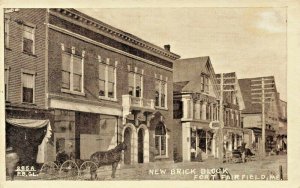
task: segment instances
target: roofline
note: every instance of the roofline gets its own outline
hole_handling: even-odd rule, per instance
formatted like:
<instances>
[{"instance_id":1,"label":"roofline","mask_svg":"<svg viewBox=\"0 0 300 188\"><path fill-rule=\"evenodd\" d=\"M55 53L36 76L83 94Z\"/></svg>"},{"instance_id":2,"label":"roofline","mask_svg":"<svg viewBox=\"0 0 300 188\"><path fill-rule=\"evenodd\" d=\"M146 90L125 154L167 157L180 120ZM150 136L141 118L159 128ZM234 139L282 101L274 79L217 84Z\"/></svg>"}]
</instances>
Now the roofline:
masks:
<instances>
[{"instance_id":1,"label":"roofline","mask_svg":"<svg viewBox=\"0 0 300 188\"><path fill-rule=\"evenodd\" d=\"M85 14L75 9L71 8L54 8L56 9L51 9L50 13L56 15L58 14L66 16L69 19L71 19L77 22L80 22L84 24L90 26L86 28L92 27L96 32L97 32L106 36L110 38L139 49L146 52L156 56L162 57L163 59L167 59L173 61L180 58L180 56L165 49L144 40L138 37L126 32L116 28L103 22Z\"/></svg>"},{"instance_id":2,"label":"roofline","mask_svg":"<svg viewBox=\"0 0 300 188\"><path fill-rule=\"evenodd\" d=\"M193 59L204 58L211 58L208 56L200 56L196 57L193 57L181 59L177 59L176 61L181 61Z\"/></svg>"},{"instance_id":3,"label":"roofline","mask_svg":"<svg viewBox=\"0 0 300 188\"><path fill-rule=\"evenodd\" d=\"M241 78L237 80L249 80L261 78L273 77L275 81L275 77L272 75L268 76L263 76L257 77L245 78Z\"/></svg>"}]
</instances>

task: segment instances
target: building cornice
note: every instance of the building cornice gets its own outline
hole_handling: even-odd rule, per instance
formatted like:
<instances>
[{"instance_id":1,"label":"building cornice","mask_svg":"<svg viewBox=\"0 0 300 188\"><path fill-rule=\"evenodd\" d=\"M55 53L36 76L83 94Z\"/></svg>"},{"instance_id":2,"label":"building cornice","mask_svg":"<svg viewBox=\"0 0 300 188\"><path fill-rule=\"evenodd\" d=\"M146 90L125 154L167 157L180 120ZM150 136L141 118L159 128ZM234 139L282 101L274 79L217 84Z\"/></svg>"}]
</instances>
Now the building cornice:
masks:
<instances>
[{"instance_id":1,"label":"building cornice","mask_svg":"<svg viewBox=\"0 0 300 188\"><path fill-rule=\"evenodd\" d=\"M51 9L50 14L54 15L71 22L77 25L84 26L84 27L117 41L138 49L145 52L159 57L168 61L174 61L180 58L180 56L155 45L145 41L137 37L115 28L98 20L92 18L74 9L61 9Z\"/></svg>"},{"instance_id":2,"label":"building cornice","mask_svg":"<svg viewBox=\"0 0 300 188\"><path fill-rule=\"evenodd\" d=\"M89 38L76 33L70 31L59 27L51 24L47 24L49 28L62 33L69 35L82 40L89 43L96 45L101 47L112 51L135 59L146 63L163 69L173 72L173 69L159 64L149 60L139 57L123 51L110 46L104 44L96 41Z\"/></svg>"}]
</instances>

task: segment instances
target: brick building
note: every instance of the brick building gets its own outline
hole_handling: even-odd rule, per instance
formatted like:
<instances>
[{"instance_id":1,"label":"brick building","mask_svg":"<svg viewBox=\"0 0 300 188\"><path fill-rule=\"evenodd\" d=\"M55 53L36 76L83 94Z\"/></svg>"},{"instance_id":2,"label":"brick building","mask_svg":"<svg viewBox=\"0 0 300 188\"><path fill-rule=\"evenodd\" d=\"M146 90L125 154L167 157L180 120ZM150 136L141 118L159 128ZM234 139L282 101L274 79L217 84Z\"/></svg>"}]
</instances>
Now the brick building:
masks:
<instances>
[{"instance_id":1,"label":"brick building","mask_svg":"<svg viewBox=\"0 0 300 188\"><path fill-rule=\"evenodd\" d=\"M114 147L123 140L128 145L128 149L124 152L124 163L128 164L152 162L158 160L172 160L173 154L172 142L173 136L172 118L173 87L172 83L173 75L173 62L180 57L172 52L167 44L164 49L159 47L130 34L113 27L73 9L19 9L18 11L7 13L6 28L10 28L7 38L11 47L5 49L5 64L9 73L7 77L7 95L10 102L6 106L7 117L16 113L9 110L14 104L24 106L24 109L39 108L37 118L43 117L51 122L53 133L49 143L43 145L43 161L53 161L57 152L61 150L74 154L76 158L88 159L91 153L98 151L105 151ZM25 67L28 74L33 75L28 85L33 97L26 105L21 99L21 72ZM25 47L21 49L22 40L26 43ZM30 34L24 34L22 39L22 31ZM26 120L32 116L24 116Z\"/></svg>"}]
</instances>

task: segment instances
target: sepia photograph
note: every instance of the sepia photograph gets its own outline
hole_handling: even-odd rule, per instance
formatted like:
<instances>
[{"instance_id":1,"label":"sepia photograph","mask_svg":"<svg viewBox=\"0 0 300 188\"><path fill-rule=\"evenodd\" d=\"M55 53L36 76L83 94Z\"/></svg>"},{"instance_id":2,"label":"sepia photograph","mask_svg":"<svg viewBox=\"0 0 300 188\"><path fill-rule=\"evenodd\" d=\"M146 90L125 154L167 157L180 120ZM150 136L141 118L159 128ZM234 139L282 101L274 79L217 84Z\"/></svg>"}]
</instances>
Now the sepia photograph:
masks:
<instances>
[{"instance_id":1,"label":"sepia photograph","mask_svg":"<svg viewBox=\"0 0 300 188\"><path fill-rule=\"evenodd\" d=\"M3 149L6 182L42 181L93 182L152 181L191 181L195 182L232 181L248 181L287 182L290 178L288 160L290 149L288 142L288 78L288 7L181 7L67 8L3 8L2 34L3 60L1 95L3 103Z\"/></svg>"}]
</instances>

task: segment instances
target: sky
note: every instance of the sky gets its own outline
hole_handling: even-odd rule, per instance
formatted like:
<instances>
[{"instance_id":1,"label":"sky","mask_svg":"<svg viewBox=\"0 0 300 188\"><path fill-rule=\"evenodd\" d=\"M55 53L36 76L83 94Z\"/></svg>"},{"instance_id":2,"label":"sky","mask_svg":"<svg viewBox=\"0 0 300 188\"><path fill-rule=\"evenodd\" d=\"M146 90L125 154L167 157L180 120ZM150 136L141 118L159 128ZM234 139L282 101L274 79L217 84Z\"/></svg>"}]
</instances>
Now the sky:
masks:
<instances>
[{"instance_id":1,"label":"sky","mask_svg":"<svg viewBox=\"0 0 300 188\"><path fill-rule=\"evenodd\" d=\"M124 31L128 32L145 40L161 47L166 44L171 44L171 51L181 56L181 58L187 58L203 56L210 56L213 67L216 73L225 72L236 72L239 79L246 78L274 75L278 92L280 92L280 98L286 101L287 97L286 68L287 64L286 25L286 8L105 8L103 9L77 9L80 11Z\"/></svg>"}]
</instances>

